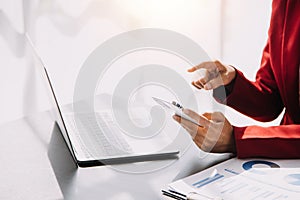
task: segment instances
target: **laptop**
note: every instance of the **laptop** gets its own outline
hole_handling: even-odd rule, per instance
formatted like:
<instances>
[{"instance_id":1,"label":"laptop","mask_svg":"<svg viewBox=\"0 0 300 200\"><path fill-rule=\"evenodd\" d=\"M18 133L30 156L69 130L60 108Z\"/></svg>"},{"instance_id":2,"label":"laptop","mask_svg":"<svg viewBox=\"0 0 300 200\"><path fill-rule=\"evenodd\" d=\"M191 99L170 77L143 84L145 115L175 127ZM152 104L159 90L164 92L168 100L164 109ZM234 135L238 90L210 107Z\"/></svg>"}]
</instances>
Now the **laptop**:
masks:
<instances>
[{"instance_id":1,"label":"laptop","mask_svg":"<svg viewBox=\"0 0 300 200\"><path fill-rule=\"evenodd\" d=\"M32 50L36 65L41 73L43 80L46 84L49 96L54 107L53 114L55 119L55 123L59 128L67 146L77 166L82 167L87 167L110 164L119 164L137 162L151 161L155 160L176 159L178 158L179 150L165 150L154 152L150 152L138 153L134 152L124 137L124 133L117 128L113 121L112 113L106 110L103 110L96 113L86 113L84 112L75 114L71 112L67 113L68 114L63 113L63 106L60 105L48 72L41 58L38 54L29 36L26 35L27 40ZM137 117L140 122L144 119ZM97 118L96 124L93 119ZM135 113L140 113L138 109ZM99 130L98 126L102 127Z\"/></svg>"}]
</instances>

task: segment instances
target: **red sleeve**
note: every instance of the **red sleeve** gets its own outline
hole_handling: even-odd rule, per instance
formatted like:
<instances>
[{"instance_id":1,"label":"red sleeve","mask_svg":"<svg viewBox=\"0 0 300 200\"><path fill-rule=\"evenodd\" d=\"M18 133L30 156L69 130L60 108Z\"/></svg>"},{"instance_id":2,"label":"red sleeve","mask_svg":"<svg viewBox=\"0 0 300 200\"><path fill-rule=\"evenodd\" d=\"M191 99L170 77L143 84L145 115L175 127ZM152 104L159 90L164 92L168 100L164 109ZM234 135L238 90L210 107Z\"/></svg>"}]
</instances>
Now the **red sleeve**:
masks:
<instances>
[{"instance_id":1,"label":"red sleeve","mask_svg":"<svg viewBox=\"0 0 300 200\"><path fill-rule=\"evenodd\" d=\"M234 127L234 132L236 144L237 154L238 158L258 157L281 158L300 158L300 125L280 125L282 126L266 127L253 126L243 127Z\"/></svg>"},{"instance_id":2,"label":"red sleeve","mask_svg":"<svg viewBox=\"0 0 300 200\"><path fill-rule=\"evenodd\" d=\"M299 114L292 109L298 109L298 95L292 96L288 97L286 91L289 90L294 94L294 89L298 93L298 77L296 77L299 69L299 19L298 12L300 4L298 0L288 1L273 0L271 22L268 36L269 36L267 44L263 52L260 68L257 73L255 82L248 80L238 69L236 75L235 81L231 83L231 92L227 93L227 97L222 97L218 91L223 88L218 88L213 91L216 100L231 107L240 112L250 117L260 121L268 121L276 119L286 105L286 112L282 121L285 125L270 127L249 126L247 127L234 127L234 134L236 145L238 158L255 157L286 158L300 158L300 133ZM285 98L285 106L278 90L282 92L282 97ZM287 99L292 99L288 102Z\"/></svg>"},{"instance_id":3,"label":"red sleeve","mask_svg":"<svg viewBox=\"0 0 300 200\"><path fill-rule=\"evenodd\" d=\"M225 104L246 115L254 119L261 121L271 121L277 118L282 111L284 107L279 93L272 69L270 65L269 51L269 45L267 45L264 50L260 69L257 73L255 82L250 81L245 77L241 71L236 70L236 76L235 80L233 84L231 93L224 99L219 91L222 88L218 88L213 91L214 98L219 102Z\"/></svg>"}]
</instances>

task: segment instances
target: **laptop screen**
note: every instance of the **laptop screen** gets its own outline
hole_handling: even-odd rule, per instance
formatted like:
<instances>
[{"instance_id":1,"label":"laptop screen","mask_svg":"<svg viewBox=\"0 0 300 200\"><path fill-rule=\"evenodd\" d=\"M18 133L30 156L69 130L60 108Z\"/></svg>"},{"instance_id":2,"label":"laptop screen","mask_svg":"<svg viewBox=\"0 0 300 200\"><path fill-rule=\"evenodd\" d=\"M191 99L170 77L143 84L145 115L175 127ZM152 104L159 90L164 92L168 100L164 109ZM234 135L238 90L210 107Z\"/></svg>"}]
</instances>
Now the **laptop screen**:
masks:
<instances>
[{"instance_id":1,"label":"laptop screen","mask_svg":"<svg viewBox=\"0 0 300 200\"><path fill-rule=\"evenodd\" d=\"M70 139L67 132L65 123L63 119L61 109L58 103L50 78L43 62L37 52L29 36L26 33L26 38L28 43L31 48L32 53L34 60L34 64L37 68L38 72L41 74L43 82L45 83L45 87L47 88L47 93L51 102L51 106L53 107L53 116L55 120L57 125L58 125L63 136L65 141L69 148L73 158L77 164L77 160L74 151L74 149L70 141Z\"/></svg>"}]
</instances>

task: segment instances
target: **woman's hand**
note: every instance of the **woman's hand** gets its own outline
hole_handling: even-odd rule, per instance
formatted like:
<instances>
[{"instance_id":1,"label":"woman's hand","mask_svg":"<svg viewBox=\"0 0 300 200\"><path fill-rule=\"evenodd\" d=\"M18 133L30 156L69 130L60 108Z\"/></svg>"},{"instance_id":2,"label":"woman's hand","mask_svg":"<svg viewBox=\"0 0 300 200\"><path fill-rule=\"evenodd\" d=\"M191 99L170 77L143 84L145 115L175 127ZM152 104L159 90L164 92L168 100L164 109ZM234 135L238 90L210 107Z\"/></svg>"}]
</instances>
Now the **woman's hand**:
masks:
<instances>
[{"instance_id":1,"label":"woman's hand","mask_svg":"<svg viewBox=\"0 0 300 200\"><path fill-rule=\"evenodd\" d=\"M236 76L236 72L234 68L230 66L226 66L221 63L222 62L216 61L210 61L208 62L204 62L200 64L189 69L188 68L188 72L194 72L199 69L206 69L206 73L204 77L198 80L192 82L192 83L196 88L200 89L204 88L205 90L209 90L214 89L220 86L229 84L235 77Z\"/></svg>"},{"instance_id":2,"label":"woman's hand","mask_svg":"<svg viewBox=\"0 0 300 200\"><path fill-rule=\"evenodd\" d=\"M172 116L181 126L187 130L192 137L197 146L203 150L207 152L222 153L228 152L235 153L236 151L234 138L233 133L233 128L232 126L222 113L218 112L210 113L204 113L203 115L199 115L193 111L188 109L184 109L184 113L188 115L192 118L199 122L202 126L202 127L195 124L189 121L184 119L177 115Z\"/></svg>"}]
</instances>

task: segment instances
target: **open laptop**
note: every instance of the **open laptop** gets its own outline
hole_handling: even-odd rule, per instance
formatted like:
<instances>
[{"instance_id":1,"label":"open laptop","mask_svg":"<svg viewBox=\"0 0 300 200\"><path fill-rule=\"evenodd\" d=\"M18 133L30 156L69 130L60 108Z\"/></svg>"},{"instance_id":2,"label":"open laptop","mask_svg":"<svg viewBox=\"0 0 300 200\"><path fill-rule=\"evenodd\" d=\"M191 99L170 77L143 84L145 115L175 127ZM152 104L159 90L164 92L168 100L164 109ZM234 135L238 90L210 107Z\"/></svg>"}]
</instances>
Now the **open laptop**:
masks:
<instances>
[{"instance_id":1,"label":"open laptop","mask_svg":"<svg viewBox=\"0 0 300 200\"><path fill-rule=\"evenodd\" d=\"M47 70L42 60L38 54L29 36L26 35L27 40L32 50L35 61L39 71L40 71L49 93L54 109L54 113L55 120L75 162L80 167L87 167L108 164L120 164L125 163L157 160L172 159L178 159L179 150L168 150L155 152L139 153L133 152L130 145L126 141L123 134L116 126L113 122L111 114L106 111L94 113L76 113L76 120L74 113L70 113L66 114L62 112L62 106L60 105L56 95ZM96 116L97 124L90 119ZM101 126L101 129L98 129L97 126Z\"/></svg>"}]
</instances>

